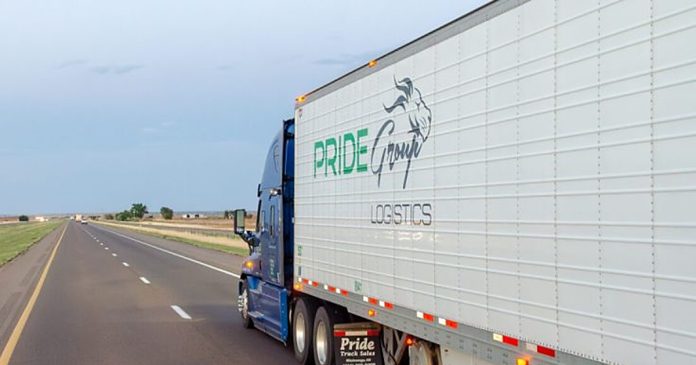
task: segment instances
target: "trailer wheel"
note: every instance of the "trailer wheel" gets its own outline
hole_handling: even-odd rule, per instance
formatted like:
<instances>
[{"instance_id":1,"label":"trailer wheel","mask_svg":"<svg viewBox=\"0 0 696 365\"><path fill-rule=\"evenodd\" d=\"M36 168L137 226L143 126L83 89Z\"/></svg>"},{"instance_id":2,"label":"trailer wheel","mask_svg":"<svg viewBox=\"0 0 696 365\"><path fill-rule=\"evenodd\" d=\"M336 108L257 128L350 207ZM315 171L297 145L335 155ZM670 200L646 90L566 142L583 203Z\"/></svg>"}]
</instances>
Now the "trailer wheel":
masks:
<instances>
[{"instance_id":1,"label":"trailer wheel","mask_svg":"<svg viewBox=\"0 0 696 365\"><path fill-rule=\"evenodd\" d=\"M250 315L249 314L249 303L250 299L247 280L245 279L242 283L242 292L239 297L239 308L243 323L243 327L249 329L253 328L254 325Z\"/></svg>"},{"instance_id":2,"label":"trailer wheel","mask_svg":"<svg viewBox=\"0 0 696 365\"><path fill-rule=\"evenodd\" d=\"M330 365L334 364L333 333L334 322L331 316L329 316L325 307L321 307L317 310L314 322L314 356L315 364L320 365Z\"/></svg>"},{"instance_id":3,"label":"trailer wheel","mask_svg":"<svg viewBox=\"0 0 696 365\"><path fill-rule=\"evenodd\" d=\"M313 301L302 298L300 298L295 306L293 313L293 340L295 357L300 364L307 365L312 364L314 359L313 355L314 349L313 345L314 331L314 318L316 309L316 305Z\"/></svg>"}]
</instances>

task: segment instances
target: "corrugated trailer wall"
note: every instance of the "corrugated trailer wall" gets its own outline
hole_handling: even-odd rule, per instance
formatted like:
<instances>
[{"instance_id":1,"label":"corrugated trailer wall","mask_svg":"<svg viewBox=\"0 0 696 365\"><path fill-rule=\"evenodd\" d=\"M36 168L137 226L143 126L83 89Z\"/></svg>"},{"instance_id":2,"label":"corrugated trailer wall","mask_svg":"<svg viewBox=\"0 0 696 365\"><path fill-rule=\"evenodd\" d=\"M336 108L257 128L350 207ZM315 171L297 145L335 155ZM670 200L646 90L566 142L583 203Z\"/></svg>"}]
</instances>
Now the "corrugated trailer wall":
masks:
<instances>
[{"instance_id":1,"label":"corrugated trailer wall","mask_svg":"<svg viewBox=\"0 0 696 365\"><path fill-rule=\"evenodd\" d=\"M296 201L296 275L471 326L529 341L583 357L616 364L696 364L696 3L689 0L530 0L492 17L484 9L442 30L454 34L450 37L428 36L388 56L360 78L322 93L322 88L297 108ZM477 16L488 16L492 19L471 27ZM436 39L430 48L418 44Z\"/></svg>"}]
</instances>

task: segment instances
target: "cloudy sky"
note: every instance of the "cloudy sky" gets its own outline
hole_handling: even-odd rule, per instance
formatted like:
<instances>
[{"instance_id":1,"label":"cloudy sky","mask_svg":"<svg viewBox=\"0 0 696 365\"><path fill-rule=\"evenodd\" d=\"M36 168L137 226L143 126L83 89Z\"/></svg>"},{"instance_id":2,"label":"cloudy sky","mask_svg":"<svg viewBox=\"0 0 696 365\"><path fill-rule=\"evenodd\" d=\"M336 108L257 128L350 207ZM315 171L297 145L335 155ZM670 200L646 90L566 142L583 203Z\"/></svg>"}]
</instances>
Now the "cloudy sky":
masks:
<instances>
[{"instance_id":1,"label":"cloudy sky","mask_svg":"<svg viewBox=\"0 0 696 365\"><path fill-rule=\"evenodd\" d=\"M220 210L240 207L255 208L255 194L266 149L282 120L293 116L293 99L483 4L487 0L462 0L300 1L144 0L98 1L88 0L0 0L0 214L117 211L142 200L154 211L164 204L178 210Z\"/></svg>"}]
</instances>

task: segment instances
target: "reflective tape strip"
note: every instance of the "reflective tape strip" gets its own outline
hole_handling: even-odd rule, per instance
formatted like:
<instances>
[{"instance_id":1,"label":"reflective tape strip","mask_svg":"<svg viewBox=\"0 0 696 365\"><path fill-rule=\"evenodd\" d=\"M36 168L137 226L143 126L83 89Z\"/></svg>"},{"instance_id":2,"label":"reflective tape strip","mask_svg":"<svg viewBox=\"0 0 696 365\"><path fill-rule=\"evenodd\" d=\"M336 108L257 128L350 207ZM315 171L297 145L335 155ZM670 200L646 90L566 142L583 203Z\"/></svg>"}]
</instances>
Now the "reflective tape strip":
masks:
<instances>
[{"instance_id":1,"label":"reflective tape strip","mask_svg":"<svg viewBox=\"0 0 696 365\"><path fill-rule=\"evenodd\" d=\"M457 327L458 329L458 323L454 321L452 321L448 319L442 318L438 318L438 323L445 326L456 329Z\"/></svg>"},{"instance_id":2,"label":"reflective tape strip","mask_svg":"<svg viewBox=\"0 0 696 365\"><path fill-rule=\"evenodd\" d=\"M517 346L519 345L519 341L517 339L510 337L494 333L493 336L493 340L513 346Z\"/></svg>"},{"instance_id":3,"label":"reflective tape strip","mask_svg":"<svg viewBox=\"0 0 696 365\"><path fill-rule=\"evenodd\" d=\"M418 318L431 322L435 321L434 320L434 316L430 314L418 311L417 312L417 316Z\"/></svg>"},{"instance_id":4,"label":"reflective tape strip","mask_svg":"<svg viewBox=\"0 0 696 365\"><path fill-rule=\"evenodd\" d=\"M553 349L530 343L526 343L526 348L531 351L551 357L555 357L556 355L555 350L553 350Z\"/></svg>"}]
</instances>

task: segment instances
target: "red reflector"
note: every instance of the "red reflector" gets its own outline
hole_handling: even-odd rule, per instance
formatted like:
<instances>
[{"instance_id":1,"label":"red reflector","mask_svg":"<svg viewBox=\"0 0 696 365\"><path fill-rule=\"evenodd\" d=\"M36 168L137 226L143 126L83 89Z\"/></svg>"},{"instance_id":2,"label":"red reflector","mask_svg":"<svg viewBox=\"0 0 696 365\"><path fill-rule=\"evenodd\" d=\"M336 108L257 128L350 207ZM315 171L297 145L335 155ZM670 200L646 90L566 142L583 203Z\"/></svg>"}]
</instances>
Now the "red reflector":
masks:
<instances>
[{"instance_id":1,"label":"red reflector","mask_svg":"<svg viewBox=\"0 0 696 365\"><path fill-rule=\"evenodd\" d=\"M378 301L377 300L373 298L369 298L369 303L375 305L379 304L378 303Z\"/></svg>"},{"instance_id":2,"label":"red reflector","mask_svg":"<svg viewBox=\"0 0 696 365\"><path fill-rule=\"evenodd\" d=\"M393 309L394 307L392 303L385 302L385 308L389 309Z\"/></svg>"},{"instance_id":3,"label":"red reflector","mask_svg":"<svg viewBox=\"0 0 696 365\"><path fill-rule=\"evenodd\" d=\"M305 279L300 280L303 282L301 283L308 284L309 284L309 280Z\"/></svg>"},{"instance_id":4,"label":"red reflector","mask_svg":"<svg viewBox=\"0 0 696 365\"><path fill-rule=\"evenodd\" d=\"M514 346L518 346L518 340L514 338L506 337L508 336L503 336L503 343L505 343Z\"/></svg>"},{"instance_id":5,"label":"red reflector","mask_svg":"<svg viewBox=\"0 0 696 365\"><path fill-rule=\"evenodd\" d=\"M341 290L341 294L345 296L348 296L349 293L347 291L343 290Z\"/></svg>"},{"instance_id":6,"label":"red reflector","mask_svg":"<svg viewBox=\"0 0 696 365\"><path fill-rule=\"evenodd\" d=\"M316 282L312 282L312 286L318 287L316 286L320 285Z\"/></svg>"},{"instance_id":7,"label":"red reflector","mask_svg":"<svg viewBox=\"0 0 696 365\"><path fill-rule=\"evenodd\" d=\"M537 352L544 355L551 357L555 357L556 355L555 350L548 348L546 348L541 346L537 346Z\"/></svg>"},{"instance_id":8,"label":"red reflector","mask_svg":"<svg viewBox=\"0 0 696 365\"><path fill-rule=\"evenodd\" d=\"M446 320L446 326L450 327L455 329L458 328L458 323L450 320Z\"/></svg>"},{"instance_id":9,"label":"red reflector","mask_svg":"<svg viewBox=\"0 0 696 365\"><path fill-rule=\"evenodd\" d=\"M328 286L328 290L334 292L335 292L336 288L331 286Z\"/></svg>"},{"instance_id":10,"label":"red reflector","mask_svg":"<svg viewBox=\"0 0 696 365\"><path fill-rule=\"evenodd\" d=\"M346 332L344 331L335 331L334 333L334 337L344 337L346 334Z\"/></svg>"},{"instance_id":11,"label":"red reflector","mask_svg":"<svg viewBox=\"0 0 696 365\"><path fill-rule=\"evenodd\" d=\"M367 332L367 336L377 336L379 335L379 331L377 330L368 330Z\"/></svg>"},{"instance_id":12,"label":"red reflector","mask_svg":"<svg viewBox=\"0 0 696 365\"><path fill-rule=\"evenodd\" d=\"M434 316L430 314L424 313L423 315L423 319L427 321L432 322L434 321Z\"/></svg>"}]
</instances>

